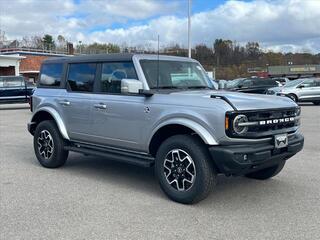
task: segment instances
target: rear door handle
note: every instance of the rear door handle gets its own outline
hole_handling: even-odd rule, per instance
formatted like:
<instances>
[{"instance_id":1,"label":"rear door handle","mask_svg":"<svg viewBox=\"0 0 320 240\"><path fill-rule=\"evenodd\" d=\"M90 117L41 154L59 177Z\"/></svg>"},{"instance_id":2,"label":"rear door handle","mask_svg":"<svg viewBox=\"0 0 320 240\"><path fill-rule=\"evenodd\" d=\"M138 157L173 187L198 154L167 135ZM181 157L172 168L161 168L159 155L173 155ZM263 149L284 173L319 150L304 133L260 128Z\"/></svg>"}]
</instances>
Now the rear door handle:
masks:
<instances>
[{"instance_id":1,"label":"rear door handle","mask_svg":"<svg viewBox=\"0 0 320 240\"><path fill-rule=\"evenodd\" d=\"M107 109L107 105L102 103L98 103L100 104L94 104L94 107L97 109Z\"/></svg>"},{"instance_id":2,"label":"rear door handle","mask_svg":"<svg viewBox=\"0 0 320 240\"><path fill-rule=\"evenodd\" d=\"M69 106L71 104L70 101L66 100L61 100L60 99L59 104L65 106Z\"/></svg>"}]
</instances>

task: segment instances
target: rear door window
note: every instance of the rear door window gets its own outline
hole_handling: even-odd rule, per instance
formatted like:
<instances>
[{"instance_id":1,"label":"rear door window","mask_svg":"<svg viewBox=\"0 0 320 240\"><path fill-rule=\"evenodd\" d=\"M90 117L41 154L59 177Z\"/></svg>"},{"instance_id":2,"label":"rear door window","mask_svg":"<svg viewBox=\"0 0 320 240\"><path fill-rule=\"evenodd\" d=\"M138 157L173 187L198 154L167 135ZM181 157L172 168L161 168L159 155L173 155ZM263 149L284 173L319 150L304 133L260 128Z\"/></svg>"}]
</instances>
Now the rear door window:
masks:
<instances>
[{"instance_id":1,"label":"rear door window","mask_svg":"<svg viewBox=\"0 0 320 240\"><path fill-rule=\"evenodd\" d=\"M41 69L41 73L39 81L39 86L44 86L59 87L61 83L61 79L63 70L63 64L61 63L46 63L48 64L43 64Z\"/></svg>"},{"instance_id":2,"label":"rear door window","mask_svg":"<svg viewBox=\"0 0 320 240\"><path fill-rule=\"evenodd\" d=\"M80 92L92 92L93 90L93 86L96 72L96 68L97 64L95 63L77 63L73 64L69 64L68 77L68 81L69 87L71 91Z\"/></svg>"}]
</instances>

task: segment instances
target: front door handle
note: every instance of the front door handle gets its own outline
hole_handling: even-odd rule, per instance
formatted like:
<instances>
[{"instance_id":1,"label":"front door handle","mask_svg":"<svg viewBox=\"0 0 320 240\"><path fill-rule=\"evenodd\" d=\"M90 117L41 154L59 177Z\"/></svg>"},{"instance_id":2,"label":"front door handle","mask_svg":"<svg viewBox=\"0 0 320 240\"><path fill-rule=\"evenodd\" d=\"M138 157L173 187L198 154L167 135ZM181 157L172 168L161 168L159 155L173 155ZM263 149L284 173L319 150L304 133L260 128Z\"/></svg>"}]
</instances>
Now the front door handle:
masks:
<instances>
[{"instance_id":1,"label":"front door handle","mask_svg":"<svg viewBox=\"0 0 320 240\"><path fill-rule=\"evenodd\" d=\"M102 103L98 103L100 104L94 104L94 107L97 109L105 109L103 110L107 109L107 105Z\"/></svg>"},{"instance_id":2,"label":"front door handle","mask_svg":"<svg viewBox=\"0 0 320 240\"><path fill-rule=\"evenodd\" d=\"M71 104L70 101L66 100L63 100L59 101L59 104L65 106L69 106Z\"/></svg>"}]
</instances>

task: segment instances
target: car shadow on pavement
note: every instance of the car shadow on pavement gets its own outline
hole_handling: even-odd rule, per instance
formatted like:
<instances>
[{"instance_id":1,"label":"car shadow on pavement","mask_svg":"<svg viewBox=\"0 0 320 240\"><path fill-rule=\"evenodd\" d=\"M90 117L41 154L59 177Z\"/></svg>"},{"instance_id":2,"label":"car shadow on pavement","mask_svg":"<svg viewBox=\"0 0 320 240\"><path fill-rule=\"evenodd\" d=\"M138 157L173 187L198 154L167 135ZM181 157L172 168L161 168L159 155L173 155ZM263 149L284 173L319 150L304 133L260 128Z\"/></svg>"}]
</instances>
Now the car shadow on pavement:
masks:
<instances>
[{"instance_id":1,"label":"car shadow on pavement","mask_svg":"<svg viewBox=\"0 0 320 240\"><path fill-rule=\"evenodd\" d=\"M66 165L64 166L64 170L76 175L98 181L104 181L117 187L129 189L133 189L144 194L153 195L158 198L167 199L165 195L161 190L156 179L153 168L145 168L118 162L94 156L84 156L80 154L72 153L70 155ZM219 174L217 186L206 199L195 206L215 205L216 207L235 204L236 205L243 201L252 201L252 197L256 202L260 199L272 198L272 194L281 191L285 191L284 188L288 186L282 181L280 181L276 178L265 181L254 180L243 177L226 177Z\"/></svg>"},{"instance_id":2,"label":"car shadow on pavement","mask_svg":"<svg viewBox=\"0 0 320 240\"><path fill-rule=\"evenodd\" d=\"M68 171L79 176L80 175L87 178L95 179L99 181L105 181L109 184L113 184L120 187L127 188L134 188L135 190L151 194L161 195L161 191L156 179L153 168L146 168L140 167L103 158L104 157L90 156L85 156L81 154L71 153L65 166L64 167L64 171Z\"/></svg>"},{"instance_id":3,"label":"car shadow on pavement","mask_svg":"<svg viewBox=\"0 0 320 240\"><path fill-rule=\"evenodd\" d=\"M298 103L299 106L308 107L320 107L312 103L308 103L306 102L304 103Z\"/></svg>"}]
</instances>

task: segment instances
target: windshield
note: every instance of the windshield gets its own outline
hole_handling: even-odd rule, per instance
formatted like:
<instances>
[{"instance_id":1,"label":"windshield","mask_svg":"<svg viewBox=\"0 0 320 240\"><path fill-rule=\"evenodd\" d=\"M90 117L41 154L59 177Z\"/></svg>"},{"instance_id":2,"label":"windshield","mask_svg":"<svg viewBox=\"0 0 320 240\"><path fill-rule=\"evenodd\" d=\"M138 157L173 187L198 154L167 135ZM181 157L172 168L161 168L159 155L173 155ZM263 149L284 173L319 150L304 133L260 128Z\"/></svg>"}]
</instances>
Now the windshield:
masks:
<instances>
[{"instance_id":1,"label":"windshield","mask_svg":"<svg viewBox=\"0 0 320 240\"><path fill-rule=\"evenodd\" d=\"M195 62L180 61L154 60L141 60L140 63L147 81L150 89L195 89L214 89L214 88L207 74L199 64Z\"/></svg>"},{"instance_id":2,"label":"windshield","mask_svg":"<svg viewBox=\"0 0 320 240\"><path fill-rule=\"evenodd\" d=\"M291 81L284 85L284 87L292 87L297 85L303 82L305 80L299 79L297 80L295 80Z\"/></svg>"}]
</instances>

